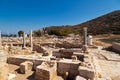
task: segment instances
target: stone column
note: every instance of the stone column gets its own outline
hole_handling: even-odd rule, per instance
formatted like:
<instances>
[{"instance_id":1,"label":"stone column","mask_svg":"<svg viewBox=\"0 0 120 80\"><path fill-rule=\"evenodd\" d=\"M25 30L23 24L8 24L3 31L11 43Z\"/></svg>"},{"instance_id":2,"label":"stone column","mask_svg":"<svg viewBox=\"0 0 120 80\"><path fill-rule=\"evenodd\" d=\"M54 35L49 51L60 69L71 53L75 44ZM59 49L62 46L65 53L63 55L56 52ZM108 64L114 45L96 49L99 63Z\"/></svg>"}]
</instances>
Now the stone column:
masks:
<instances>
[{"instance_id":1,"label":"stone column","mask_svg":"<svg viewBox=\"0 0 120 80\"><path fill-rule=\"evenodd\" d=\"M0 48L2 46L1 37L1 30L0 33Z\"/></svg>"},{"instance_id":2,"label":"stone column","mask_svg":"<svg viewBox=\"0 0 120 80\"><path fill-rule=\"evenodd\" d=\"M23 34L23 48L26 48L26 44L25 35L25 31Z\"/></svg>"},{"instance_id":3,"label":"stone column","mask_svg":"<svg viewBox=\"0 0 120 80\"><path fill-rule=\"evenodd\" d=\"M86 45L87 47L87 27L85 27L83 28L84 32L84 40L83 45Z\"/></svg>"},{"instance_id":4,"label":"stone column","mask_svg":"<svg viewBox=\"0 0 120 80\"><path fill-rule=\"evenodd\" d=\"M84 32L84 37L82 50L85 52L87 51L87 27L85 27L83 28Z\"/></svg>"},{"instance_id":5,"label":"stone column","mask_svg":"<svg viewBox=\"0 0 120 80\"><path fill-rule=\"evenodd\" d=\"M33 50L33 46L32 35L32 30L30 30L30 35L29 33L30 37L30 42L31 52Z\"/></svg>"}]
</instances>

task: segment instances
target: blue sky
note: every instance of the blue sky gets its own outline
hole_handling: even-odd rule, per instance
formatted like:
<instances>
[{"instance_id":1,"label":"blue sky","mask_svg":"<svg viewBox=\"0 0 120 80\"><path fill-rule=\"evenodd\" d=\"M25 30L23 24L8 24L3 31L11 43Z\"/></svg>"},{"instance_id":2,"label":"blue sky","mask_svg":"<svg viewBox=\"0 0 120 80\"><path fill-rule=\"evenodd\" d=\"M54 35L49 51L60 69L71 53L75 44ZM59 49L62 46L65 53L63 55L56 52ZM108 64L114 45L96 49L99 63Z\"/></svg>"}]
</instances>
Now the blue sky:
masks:
<instances>
[{"instance_id":1,"label":"blue sky","mask_svg":"<svg viewBox=\"0 0 120 80\"><path fill-rule=\"evenodd\" d=\"M43 27L51 26L56 25L72 25L79 24L92 19L108 13L115 10L120 10L120 0L0 0L0 30L4 33L16 33L20 30L25 30L23 31L29 32L30 29L35 30L39 29Z\"/></svg>"}]
</instances>

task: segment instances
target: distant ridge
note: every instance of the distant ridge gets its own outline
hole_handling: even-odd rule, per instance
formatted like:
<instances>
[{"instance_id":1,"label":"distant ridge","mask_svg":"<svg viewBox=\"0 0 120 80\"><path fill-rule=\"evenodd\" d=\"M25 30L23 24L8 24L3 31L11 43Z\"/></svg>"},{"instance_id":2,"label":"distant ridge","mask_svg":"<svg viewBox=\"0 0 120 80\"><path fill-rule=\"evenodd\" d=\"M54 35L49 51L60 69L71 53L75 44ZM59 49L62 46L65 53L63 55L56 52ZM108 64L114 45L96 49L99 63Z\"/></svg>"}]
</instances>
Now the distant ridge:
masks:
<instances>
[{"instance_id":1,"label":"distant ridge","mask_svg":"<svg viewBox=\"0 0 120 80\"><path fill-rule=\"evenodd\" d=\"M110 33L115 34L120 34L120 10L117 10L112 12L99 17L83 23L81 24L79 24L71 26L67 25L68 26L55 26L47 27L46 30L48 31L52 29L60 29L58 30L63 29L65 29L67 27L73 28L71 29L78 31L81 35L83 31L83 27L87 27L88 29L88 33L91 34L95 35L100 34L112 34Z\"/></svg>"},{"instance_id":2,"label":"distant ridge","mask_svg":"<svg viewBox=\"0 0 120 80\"><path fill-rule=\"evenodd\" d=\"M79 31L82 31L83 26L84 27L88 27L88 32L92 34L107 34L111 33L116 34L120 34L120 10L116 10L118 11L114 11L105 15L99 17L91 20L84 23L73 26L73 27Z\"/></svg>"}]
</instances>

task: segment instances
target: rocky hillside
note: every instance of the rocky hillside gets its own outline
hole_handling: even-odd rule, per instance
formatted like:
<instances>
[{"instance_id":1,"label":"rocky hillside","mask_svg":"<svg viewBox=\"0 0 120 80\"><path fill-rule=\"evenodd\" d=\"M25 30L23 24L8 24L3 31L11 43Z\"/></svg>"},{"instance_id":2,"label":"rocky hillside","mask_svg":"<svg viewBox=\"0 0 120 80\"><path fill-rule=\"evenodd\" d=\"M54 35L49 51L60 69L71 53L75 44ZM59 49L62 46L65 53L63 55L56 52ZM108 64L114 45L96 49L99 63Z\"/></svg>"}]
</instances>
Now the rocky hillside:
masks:
<instances>
[{"instance_id":1,"label":"rocky hillside","mask_svg":"<svg viewBox=\"0 0 120 80\"><path fill-rule=\"evenodd\" d=\"M106 34L111 33L116 34L120 34L120 10L116 11L115 11L107 14L94 19L81 24L80 24L73 26L73 28L79 31L82 31L83 26L84 27L88 27L88 32L92 34Z\"/></svg>"},{"instance_id":2,"label":"rocky hillside","mask_svg":"<svg viewBox=\"0 0 120 80\"><path fill-rule=\"evenodd\" d=\"M66 28L71 28L69 30L72 30L76 33L80 33L81 35L83 31L83 27L88 27L88 33L93 35L102 34L112 34L110 33L115 34L120 34L120 10L116 10L118 11L114 11L112 12L99 17L91 20L84 23L71 26L70 25L64 26L55 26L47 27L46 29L47 31L54 30L61 31L59 30L63 31L64 29L68 30Z\"/></svg>"}]
</instances>

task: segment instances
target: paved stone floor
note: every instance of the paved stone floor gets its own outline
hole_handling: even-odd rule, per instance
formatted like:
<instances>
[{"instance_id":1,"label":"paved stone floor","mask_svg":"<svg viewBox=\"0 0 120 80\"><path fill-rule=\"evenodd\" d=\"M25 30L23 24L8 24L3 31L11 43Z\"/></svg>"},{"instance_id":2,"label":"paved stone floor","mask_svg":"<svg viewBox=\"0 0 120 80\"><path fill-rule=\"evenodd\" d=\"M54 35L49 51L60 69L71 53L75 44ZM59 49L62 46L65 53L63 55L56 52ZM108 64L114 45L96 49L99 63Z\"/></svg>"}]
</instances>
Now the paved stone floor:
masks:
<instances>
[{"instance_id":1,"label":"paved stone floor","mask_svg":"<svg viewBox=\"0 0 120 80\"><path fill-rule=\"evenodd\" d=\"M98 63L99 64L102 71L102 75L106 78L108 78L108 80L120 80L120 55L113 52L111 52L99 49L98 51L97 50L93 50L93 54L97 57ZM99 53L95 53L98 52L101 52Z\"/></svg>"}]
</instances>

